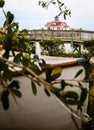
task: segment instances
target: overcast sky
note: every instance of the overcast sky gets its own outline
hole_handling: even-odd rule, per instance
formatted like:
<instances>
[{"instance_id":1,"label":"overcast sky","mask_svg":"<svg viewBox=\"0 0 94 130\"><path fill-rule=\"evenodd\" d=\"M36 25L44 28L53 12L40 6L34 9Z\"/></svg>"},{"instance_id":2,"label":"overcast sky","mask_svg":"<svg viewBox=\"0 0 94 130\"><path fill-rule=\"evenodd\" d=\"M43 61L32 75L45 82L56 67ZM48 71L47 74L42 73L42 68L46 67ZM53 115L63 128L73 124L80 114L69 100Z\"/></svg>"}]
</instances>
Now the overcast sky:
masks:
<instances>
[{"instance_id":1,"label":"overcast sky","mask_svg":"<svg viewBox=\"0 0 94 130\"><path fill-rule=\"evenodd\" d=\"M39 0L5 0L5 4L4 9L6 12L9 11L11 11L15 16L15 22L18 22L20 27L20 29L26 28L27 29L38 29L43 28L46 23L46 22L54 20L54 18L58 12L59 11L56 5L51 5L48 9L44 9L39 6L38 3ZM93 30L94 32L94 0L61 0L64 1L67 8L71 10L72 14L71 13L71 17L67 17L66 22L71 28L75 28L77 29L81 28L87 30ZM4 20L4 16L1 9L0 10L0 26L2 26ZM60 18L61 21L64 21L64 19L62 15Z\"/></svg>"}]
</instances>

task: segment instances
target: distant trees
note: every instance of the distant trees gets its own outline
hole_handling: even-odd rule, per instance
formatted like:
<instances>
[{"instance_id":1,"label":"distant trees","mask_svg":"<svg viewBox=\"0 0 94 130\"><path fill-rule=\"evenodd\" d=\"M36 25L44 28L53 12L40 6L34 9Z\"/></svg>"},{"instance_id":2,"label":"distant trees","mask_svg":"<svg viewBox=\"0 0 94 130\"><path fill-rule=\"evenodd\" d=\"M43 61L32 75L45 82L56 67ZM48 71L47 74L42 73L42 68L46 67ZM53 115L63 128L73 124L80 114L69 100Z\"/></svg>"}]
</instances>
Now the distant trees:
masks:
<instances>
[{"instance_id":1,"label":"distant trees","mask_svg":"<svg viewBox=\"0 0 94 130\"><path fill-rule=\"evenodd\" d=\"M94 39L89 40L85 41L83 43L84 48L87 49L90 54L94 56Z\"/></svg>"},{"instance_id":2,"label":"distant trees","mask_svg":"<svg viewBox=\"0 0 94 130\"><path fill-rule=\"evenodd\" d=\"M53 56L57 56L61 53L65 51L64 46L64 42L62 40L58 39L52 39L48 40L44 40L40 41L40 44L42 48L42 52L46 54L46 55Z\"/></svg>"}]
</instances>

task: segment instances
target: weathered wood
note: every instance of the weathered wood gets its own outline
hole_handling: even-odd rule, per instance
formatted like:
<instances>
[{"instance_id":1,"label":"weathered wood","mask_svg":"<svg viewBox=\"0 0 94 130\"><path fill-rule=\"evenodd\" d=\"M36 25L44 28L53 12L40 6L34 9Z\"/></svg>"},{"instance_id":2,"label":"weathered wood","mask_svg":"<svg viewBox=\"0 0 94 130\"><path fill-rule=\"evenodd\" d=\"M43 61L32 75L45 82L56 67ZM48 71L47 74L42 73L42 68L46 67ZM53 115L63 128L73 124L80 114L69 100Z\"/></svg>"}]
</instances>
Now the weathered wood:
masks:
<instances>
[{"instance_id":1,"label":"weathered wood","mask_svg":"<svg viewBox=\"0 0 94 130\"><path fill-rule=\"evenodd\" d=\"M94 31L80 30L82 29L76 30L45 30L41 29L43 30L28 30L28 33L29 37L34 38L34 39L39 41L45 39L47 40L48 38L48 40L54 38L58 38L64 41L65 42L69 42L70 44L73 40L74 43L81 43L85 40L89 40L94 39Z\"/></svg>"}]
</instances>

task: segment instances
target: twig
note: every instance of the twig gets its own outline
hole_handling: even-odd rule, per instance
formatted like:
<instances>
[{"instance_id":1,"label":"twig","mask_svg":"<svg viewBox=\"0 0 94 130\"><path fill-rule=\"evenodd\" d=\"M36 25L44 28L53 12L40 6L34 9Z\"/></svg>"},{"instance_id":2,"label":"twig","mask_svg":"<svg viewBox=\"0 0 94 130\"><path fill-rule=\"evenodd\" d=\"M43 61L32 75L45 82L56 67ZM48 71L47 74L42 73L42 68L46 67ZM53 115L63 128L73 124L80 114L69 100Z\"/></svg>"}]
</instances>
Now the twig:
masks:
<instances>
[{"instance_id":1,"label":"twig","mask_svg":"<svg viewBox=\"0 0 94 130\"><path fill-rule=\"evenodd\" d=\"M83 122L84 120L84 122L88 122L90 120L89 117L86 117L84 113L82 114L84 115L80 115L77 113L78 112L74 110L68 105L63 102L60 101L59 98L58 98L54 95L53 95L56 100L61 106L62 107L72 115L78 119ZM85 118L89 118L87 119Z\"/></svg>"},{"instance_id":2,"label":"twig","mask_svg":"<svg viewBox=\"0 0 94 130\"><path fill-rule=\"evenodd\" d=\"M52 86L53 88L52 84L47 82L38 75L31 70L32 69L26 68L24 67L11 61L10 61L3 57L0 57L0 60L4 62L6 62L13 65L14 66L19 68L25 71L26 72L30 72L28 73L32 75L41 82L44 86L49 88L49 90Z\"/></svg>"}]
</instances>

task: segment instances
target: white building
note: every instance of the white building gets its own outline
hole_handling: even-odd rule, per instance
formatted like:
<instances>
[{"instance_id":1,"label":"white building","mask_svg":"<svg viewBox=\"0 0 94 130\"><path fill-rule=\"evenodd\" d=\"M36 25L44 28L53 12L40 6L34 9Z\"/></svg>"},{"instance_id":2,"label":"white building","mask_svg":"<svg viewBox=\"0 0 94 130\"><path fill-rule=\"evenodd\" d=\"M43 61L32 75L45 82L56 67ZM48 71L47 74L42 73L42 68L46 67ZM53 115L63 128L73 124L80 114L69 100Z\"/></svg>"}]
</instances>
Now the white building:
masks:
<instances>
[{"instance_id":1,"label":"white building","mask_svg":"<svg viewBox=\"0 0 94 130\"><path fill-rule=\"evenodd\" d=\"M45 26L47 29L48 30L68 30L70 28L67 24L66 22L59 21L59 19L57 15L54 20L55 21L47 22L45 25Z\"/></svg>"}]
</instances>

